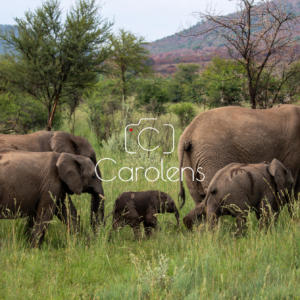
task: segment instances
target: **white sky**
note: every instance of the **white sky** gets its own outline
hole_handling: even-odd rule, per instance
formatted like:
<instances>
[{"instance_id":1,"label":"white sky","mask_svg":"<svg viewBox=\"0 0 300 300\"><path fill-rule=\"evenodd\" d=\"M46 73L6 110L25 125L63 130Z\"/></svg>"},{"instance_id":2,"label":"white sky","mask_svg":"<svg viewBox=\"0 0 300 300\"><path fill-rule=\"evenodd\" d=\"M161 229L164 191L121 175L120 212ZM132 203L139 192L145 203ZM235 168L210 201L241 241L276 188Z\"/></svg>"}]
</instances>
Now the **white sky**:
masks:
<instances>
[{"instance_id":1,"label":"white sky","mask_svg":"<svg viewBox=\"0 0 300 300\"><path fill-rule=\"evenodd\" d=\"M149 42L174 34L178 30L181 25L187 28L187 24L193 25L198 21L190 13L205 10L208 4L212 3L212 7L218 12L225 14L230 13L235 11L235 5L236 1L222 0L102 0L104 1L96 0L98 4L102 3L102 10L101 15L109 20L115 20L114 31L116 32L119 28L123 28L144 37ZM29 9L33 11L36 7L41 6L43 0L0 0L0 24L7 24L11 25L15 24L14 17L22 18L25 11ZM61 8L66 12L70 5L75 3L75 0L61 0Z\"/></svg>"}]
</instances>

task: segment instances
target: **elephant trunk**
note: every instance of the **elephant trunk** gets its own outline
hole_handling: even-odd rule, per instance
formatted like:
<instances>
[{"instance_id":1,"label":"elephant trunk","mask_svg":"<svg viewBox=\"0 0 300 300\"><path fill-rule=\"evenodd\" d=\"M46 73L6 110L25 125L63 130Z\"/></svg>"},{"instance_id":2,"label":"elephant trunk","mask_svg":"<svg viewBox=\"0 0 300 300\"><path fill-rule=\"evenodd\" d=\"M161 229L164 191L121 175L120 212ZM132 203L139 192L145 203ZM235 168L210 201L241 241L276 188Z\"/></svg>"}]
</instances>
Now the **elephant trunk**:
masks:
<instances>
[{"instance_id":1,"label":"elephant trunk","mask_svg":"<svg viewBox=\"0 0 300 300\"><path fill-rule=\"evenodd\" d=\"M91 199L91 211L90 220L92 228L95 229L96 225L100 225L100 218L102 223L104 222L104 205L105 203L104 192L101 181L100 183L101 187L100 189L100 193L98 193L92 194ZM101 173L99 168L98 166L98 164L96 168L98 176L101 178Z\"/></svg>"},{"instance_id":2,"label":"elephant trunk","mask_svg":"<svg viewBox=\"0 0 300 300\"><path fill-rule=\"evenodd\" d=\"M205 214L205 206L206 208L205 202L203 202L199 204L193 209L183 218L183 222L187 229L192 230L193 225L197 219L197 218L203 214Z\"/></svg>"}]
</instances>

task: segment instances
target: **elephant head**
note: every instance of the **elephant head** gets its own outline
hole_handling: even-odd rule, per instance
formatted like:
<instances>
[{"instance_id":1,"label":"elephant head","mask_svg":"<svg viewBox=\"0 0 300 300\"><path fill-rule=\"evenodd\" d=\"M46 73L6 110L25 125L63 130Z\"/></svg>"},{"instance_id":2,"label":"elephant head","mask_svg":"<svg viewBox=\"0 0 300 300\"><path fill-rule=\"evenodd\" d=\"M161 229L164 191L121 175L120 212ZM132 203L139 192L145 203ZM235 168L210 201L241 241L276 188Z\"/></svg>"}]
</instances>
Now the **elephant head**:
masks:
<instances>
[{"instance_id":1,"label":"elephant head","mask_svg":"<svg viewBox=\"0 0 300 300\"><path fill-rule=\"evenodd\" d=\"M269 173L274 177L274 180L276 184L277 194L278 192L281 198L282 198L285 189L287 189L290 194L291 192L294 184L294 180L292 175L290 171L278 160L274 158L270 164L268 168Z\"/></svg>"},{"instance_id":2,"label":"elephant head","mask_svg":"<svg viewBox=\"0 0 300 300\"><path fill-rule=\"evenodd\" d=\"M58 132L54 132L53 136L50 141L50 146L53 152L54 151L60 153L67 153L84 156L90 158L94 164L95 166L96 164L96 155L94 150L92 146L86 138L78 136L75 136L66 132L60 131L56 131Z\"/></svg>"},{"instance_id":3,"label":"elephant head","mask_svg":"<svg viewBox=\"0 0 300 300\"><path fill-rule=\"evenodd\" d=\"M92 146L86 138L78 136L75 136L66 132L60 131L56 131L58 132L54 132L53 136L50 141L50 146L53 151L60 153L68 153L82 156L87 157L96 165L97 161L95 152ZM102 222L104 218L104 192L102 187L102 191L101 195L103 196L102 201L98 195L99 194L92 194L91 205L91 224L93 228L97 222L98 224L100 202L103 201L100 210ZM96 169L100 179L101 177L101 173L98 165ZM95 220L94 217L94 213L95 215Z\"/></svg>"},{"instance_id":4,"label":"elephant head","mask_svg":"<svg viewBox=\"0 0 300 300\"><path fill-rule=\"evenodd\" d=\"M101 182L97 177L95 173L95 167L90 159L82 156L74 155L66 153L60 154L60 156L56 164L60 178L68 187L70 191L78 195L84 192L86 193L95 194L103 196L103 190Z\"/></svg>"},{"instance_id":5,"label":"elephant head","mask_svg":"<svg viewBox=\"0 0 300 300\"><path fill-rule=\"evenodd\" d=\"M179 212L177 208L173 199L169 195L164 193L160 193L159 197L161 212L164 213L166 212L171 213L175 213L175 215L177 222L177 226L179 226Z\"/></svg>"}]
</instances>

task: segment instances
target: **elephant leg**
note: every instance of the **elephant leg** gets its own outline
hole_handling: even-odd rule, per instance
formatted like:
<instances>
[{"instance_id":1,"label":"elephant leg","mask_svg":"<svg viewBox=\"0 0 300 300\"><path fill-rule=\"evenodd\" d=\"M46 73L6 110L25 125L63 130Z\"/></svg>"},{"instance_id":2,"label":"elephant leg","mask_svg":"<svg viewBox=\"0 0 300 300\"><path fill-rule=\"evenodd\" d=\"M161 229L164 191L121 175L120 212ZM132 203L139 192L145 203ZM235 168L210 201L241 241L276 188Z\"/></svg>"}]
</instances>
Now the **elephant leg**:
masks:
<instances>
[{"instance_id":1,"label":"elephant leg","mask_svg":"<svg viewBox=\"0 0 300 300\"><path fill-rule=\"evenodd\" d=\"M152 233L152 229L157 230L158 228L157 223L157 219L153 214L150 218L150 216L147 217L147 215L145 219L143 222L145 233L146 236L149 237L150 237Z\"/></svg>"},{"instance_id":2,"label":"elephant leg","mask_svg":"<svg viewBox=\"0 0 300 300\"><path fill-rule=\"evenodd\" d=\"M273 214L273 211L269 202L264 199L259 203L258 208L258 210L260 214L259 221L259 227L261 230L264 226L266 230L266 232L269 227L271 223ZM276 214L277 216L279 215L277 214Z\"/></svg>"},{"instance_id":3,"label":"elephant leg","mask_svg":"<svg viewBox=\"0 0 300 300\"><path fill-rule=\"evenodd\" d=\"M137 211L132 203L128 203L125 211L123 214L125 220L125 224L131 226L134 232L135 238L136 239L140 239L140 226L141 218Z\"/></svg>"},{"instance_id":4,"label":"elephant leg","mask_svg":"<svg viewBox=\"0 0 300 300\"><path fill-rule=\"evenodd\" d=\"M296 182L294 189L294 195L295 201L298 201L299 200L300 188L300 171L299 169L297 176L294 176L294 179Z\"/></svg>"},{"instance_id":5,"label":"elephant leg","mask_svg":"<svg viewBox=\"0 0 300 300\"><path fill-rule=\"evenodd\" d=\"M44 238L46 230L55 213L56 207L55 203L51 200L53 204L47 205L43 204L44 201L41 202L38 207L37 214L36 222L32 232L31 241L31 247L34 248L39 246L42 242Z\"/></svg>"},{"instance_id":6,"label":"elephant leg","mask_svg":"<svg viewBox=\"0 0 300 300\"><path fill-rule=\"evenodd\" d=\"M117 212L115 212L113 216L113 221L112 230L117 230L124 227L124 219L122 215L123 214L121 214Z\"/></svg>"},{"instance_id":7,"label":"elephant leg","mask_svg":"<svg viewBox=\"0 0 300 300\"><path fill-rule=\"evenodd\" d=\"M70 233L75 233L79 231L80 225L80 216L79 216L75 207L69 195L67 195L68 199L65 198L64 200L59 202L61 204L57 207L55 215L67 226L69 234Z\"/></svg>"},{"instance_id":8,"label":"elephant leg","mask_svg":"<svg viewBox=\"0 0 300 300\"><path fill-rule=\"evenodd\" d=\"M35 216L36 215L31 215L26 218L26 223L24 229L25 227L25 236L29 237L31 234L34 226Z\"/></svg>"},{"instance_id":9,"label":"elephant leg","mask_svg":"<svg viewBox=\"0 0 300 300\"><path fill-rule=\"evenodd\" d=\"M247 218L246 214L242 213L240 214L236 217L237 226L237 230L234 234L235 237L238 237L244 234L245 230L246 222L246 216Z\"/></svg>"}]
</instances>

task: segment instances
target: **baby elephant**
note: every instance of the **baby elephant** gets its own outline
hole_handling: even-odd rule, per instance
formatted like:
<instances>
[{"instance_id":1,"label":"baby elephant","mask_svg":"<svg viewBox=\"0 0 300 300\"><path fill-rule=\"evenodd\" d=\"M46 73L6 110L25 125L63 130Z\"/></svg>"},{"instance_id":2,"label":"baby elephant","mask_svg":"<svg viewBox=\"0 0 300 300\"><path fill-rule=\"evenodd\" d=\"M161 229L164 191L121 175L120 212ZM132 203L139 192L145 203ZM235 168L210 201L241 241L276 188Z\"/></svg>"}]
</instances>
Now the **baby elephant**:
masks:
<instances>
[{"instance_id":1,"label":"baby elephant","mask_svg":"<svg viewBox=\"0 0 300 300\"><path fill-rule=\"evenodd\" d=\"M250 208L254 208L259 220L264 212L268 222L273 212L277 213L275 217L276 219L282 207L287 201L284 196L284 190L286 189L291 193L294 182L291 172L277 159L273 159L271 163L250 164L232 163L217 172L209 184L207 195L203 202L190 211L183 221L186 227L191 230L193 222L198 217L203 214L207 216L211 228L213 228L216 222L221 215L230 215L237 218L237 230L236 235L241 234Z\"/></svg>"},{"instance_id":2,"label":"baby elephant","mask_svg":"<svg viewBox=\"0 0 300 300\"><path fill-rule=\"evenodd\" d=\"M134 192L128 191L130 192L125 192L119 195L115 202L113 210L107 217L106 220L113 213L113 229L115 230L126 225L129 225L133 228L136 239L139 235L139 231L140 223L143 222L146 236L150 236L152 228L156 229L157 225L157 219L155 215L157 213L166 213L164 212L174 213L177 220L177 226L179 226L179 213L173 199L166 193L158 191L150 191Z\"/></svg>"}]
</instances>

